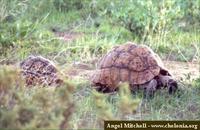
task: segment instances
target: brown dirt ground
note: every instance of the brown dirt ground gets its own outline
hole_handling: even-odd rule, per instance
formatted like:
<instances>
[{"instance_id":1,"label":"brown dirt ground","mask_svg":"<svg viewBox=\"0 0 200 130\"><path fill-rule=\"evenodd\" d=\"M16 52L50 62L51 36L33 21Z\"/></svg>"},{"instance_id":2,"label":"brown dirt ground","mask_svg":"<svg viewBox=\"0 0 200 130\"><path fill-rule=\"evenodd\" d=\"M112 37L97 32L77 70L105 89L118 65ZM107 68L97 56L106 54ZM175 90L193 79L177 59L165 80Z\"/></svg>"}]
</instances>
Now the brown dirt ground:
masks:
<instances>
[{"instance_id":1,"label":"brown dirt ground","mask_svg":"<svg viewBox=\"0 0 200 130\"><path fill-rule=\"evenodd\" d=\"M189 75L191 79L195 79L199 77L200 75L200 65L197 63L186 62L170 61L164 61L164 64L165 66L174 77L179 80L187 78ZM94 66L94 65L82 63L77 63L79 64L74 65L76 64L70 65L70 67L66 70L66 74L71 78L79 78L89 80L89 78L95 71L95 67L91 67Z\"/></svg>"},{"instance_id":2,"label":"brown dirt ground","mask_svg":"<svg viewBox=\"0 0 200 130\"><path fill-rule=\"evenodd\" d=\"M182 78L183 79L187 77L188 76L189 76L193 79L198 78L200 75L200 65L198 63L186 62L170 61L164 61L164 64L167 69L172 73L175 78L180 79Z\"/></svg>"},{"instance_id":3,"label":"brown dirt ground","mask_svg":"<svg viewBox=\"0 0 200 130\"><path fill-rule=\"evenodd\" d=\"M60 39L66 41L64 42L69 42L82 37L83 35L83 33L73 32L56 32L55 35Z\"/></svg>"}]
</instances>

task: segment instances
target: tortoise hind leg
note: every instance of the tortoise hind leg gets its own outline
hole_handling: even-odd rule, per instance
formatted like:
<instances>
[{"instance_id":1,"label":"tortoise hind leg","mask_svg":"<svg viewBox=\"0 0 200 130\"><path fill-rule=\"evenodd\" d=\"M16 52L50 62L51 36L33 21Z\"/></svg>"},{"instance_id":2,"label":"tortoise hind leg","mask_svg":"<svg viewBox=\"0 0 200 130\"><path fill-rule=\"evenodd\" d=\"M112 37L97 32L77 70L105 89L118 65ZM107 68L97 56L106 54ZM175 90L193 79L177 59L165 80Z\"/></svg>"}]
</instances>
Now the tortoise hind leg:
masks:
<instances>
[{"instance_id":1,"label":"tortoise hind leg","mask_svg":"<svg viewBox=\"0 0 200 130\"><path fill-rule=\"evenodd\" d=\"M175 93L178 87L178 85L176 81L170 76L167 76L159 75L159 79L162 85L163 86L168 88L168 89L169 94L171 94Z\"/></svg>"}]
</instances>

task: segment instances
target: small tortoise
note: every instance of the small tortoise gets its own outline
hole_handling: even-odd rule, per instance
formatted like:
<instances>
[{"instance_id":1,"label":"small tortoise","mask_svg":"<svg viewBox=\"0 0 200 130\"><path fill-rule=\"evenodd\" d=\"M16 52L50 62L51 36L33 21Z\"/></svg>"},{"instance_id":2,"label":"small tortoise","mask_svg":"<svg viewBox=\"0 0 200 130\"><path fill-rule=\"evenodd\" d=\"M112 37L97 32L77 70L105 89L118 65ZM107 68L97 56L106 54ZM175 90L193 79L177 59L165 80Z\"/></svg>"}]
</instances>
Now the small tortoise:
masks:
<instances>
[{"instance_id":1,"label":"small tortoise","mask_svg":"<svg viewBox=\"0 0 200 130\"><path fill-rule=\"evenodd\" d=\"M22 75L25 79L26 83L26 85L45 85L43 86L52 85L56 85L61 83L62 81L62 80L58 78L58 72L55 66L50 60L46 59L41 56L29 56L29 57L20 63L20 67L22 71Z\"/></svg>"},{"instance_id":2,"label":"small tortoise","mask_svg":"<svg viewBox=\"0 0 200 130\"><path fill-rule=\"evenodd\" d=\"M161 60L158 55L153 52L150 48L144 45L137 45L131 42L129 42L125 44L120 46L116 46L101 59L99 65L98 63L98 68L92 76L91 78L92 84L98 91L105 92L112 92L118 90L118 84L121 82L128 82L132 91L134 91L139 88L145 89L147 93L152 94L154 93L156 89L158 89L162 87L167 87L169 92L169 93L173 93L178 88L177 83L172 77L172 76L164 66Z\"/></svg>"}]
</instances>

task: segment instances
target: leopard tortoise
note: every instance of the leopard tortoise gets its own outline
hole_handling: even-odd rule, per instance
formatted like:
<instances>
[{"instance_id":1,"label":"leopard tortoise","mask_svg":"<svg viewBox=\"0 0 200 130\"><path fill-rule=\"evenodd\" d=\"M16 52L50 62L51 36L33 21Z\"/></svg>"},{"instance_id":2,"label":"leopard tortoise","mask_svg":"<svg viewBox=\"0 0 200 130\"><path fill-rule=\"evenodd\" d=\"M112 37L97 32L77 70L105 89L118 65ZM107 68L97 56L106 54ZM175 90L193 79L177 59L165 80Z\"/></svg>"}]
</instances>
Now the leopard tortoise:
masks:
<instances>
[{"instance_id":1,"label":"leopard tortoise","mask_svg":"<svg viewBox=\"0 0 200 130\"><path fill-rule=\"evenodd\" d=\"M29 57L20 63L20 70L21 68L22 77L24 77L25 81L27 86L41 85L46 86L53 85L57 85L61 83L62 83L62 81L58 76L58 69L57 71L56 67L53 62L41 56L29 56Z\"/></svg>"},{"instance_id":2,"label":"leopard tortoise","mask_svg":"<svg viewBox=\"0 0 200 130\"><path fill-rule=\"evenodd\" d=\"M118 46L116 46L103 57L102 58L99 63L97 69L91 77L92 86L94 86L98 91L103 92L112 92L118 90L119 83L122 82L128 82L131 90L134 91L141 88L145 90L146 93L153 94L157 89L164 88L168 88L169 93L171 93L175 92L178 86L176 81L169 72L164 66L163 63L158 55L151 50L148 46L142 45L135 45L137 44L130 42L126 42L128 43Z\"/></svg>"}]
</instances>

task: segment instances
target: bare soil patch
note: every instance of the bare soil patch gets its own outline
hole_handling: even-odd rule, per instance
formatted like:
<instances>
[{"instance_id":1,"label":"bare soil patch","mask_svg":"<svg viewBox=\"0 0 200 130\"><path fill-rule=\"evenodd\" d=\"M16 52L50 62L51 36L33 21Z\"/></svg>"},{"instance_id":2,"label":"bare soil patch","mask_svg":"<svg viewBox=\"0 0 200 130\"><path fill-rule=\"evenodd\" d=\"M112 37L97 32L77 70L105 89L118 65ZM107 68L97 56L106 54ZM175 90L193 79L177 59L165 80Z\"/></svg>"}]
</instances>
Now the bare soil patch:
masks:
<instances>
[{"instance_id":1,"label":"bare soil patch","mask_svg":"<svg viewBox=\"0 0 200 130\"><path fill-rule=\"evenodd\" d=\"M60 39L66 41L64 42L69 42L77 39L82 37L84 34L83 33L75 32L55 32L55 35Z\"/></svg>"},{"instance_id":2,"label":"bare soil patch","mask_svg":"<svg viewBox=\"0 0 200 130\"><path fill-rule=\"evenodd\" d=\"M191 79L195 79L199 77L200 75L200 65L197 63L187 62L169 61L163 61L165 66L177 80L188 78L186 77L190 76ZM71 78L82 78L88 80L91 75L95 72L95 68L93 64L85 63L80 63L76 65L75 64L71 65L70 66L67 70L66 74Z\"/></svg>"},{"instance_id":3,"label":"bare soil patch","mask_svg":"<svg viewBox=\"0 0 200 130\"><path fill-rule=\"evenodd\" d=\"M198 78L200 75L200 65L198 63L186 62L170 61L164 61L164 64L167 69L173 74L176 79L184 79L189 76L193 79Z\"/></svg>"}]
</instances>

